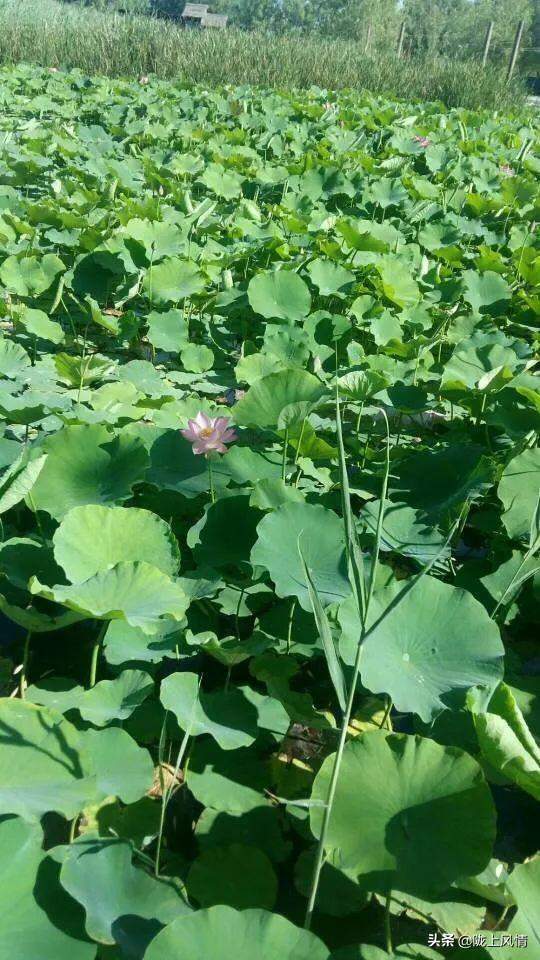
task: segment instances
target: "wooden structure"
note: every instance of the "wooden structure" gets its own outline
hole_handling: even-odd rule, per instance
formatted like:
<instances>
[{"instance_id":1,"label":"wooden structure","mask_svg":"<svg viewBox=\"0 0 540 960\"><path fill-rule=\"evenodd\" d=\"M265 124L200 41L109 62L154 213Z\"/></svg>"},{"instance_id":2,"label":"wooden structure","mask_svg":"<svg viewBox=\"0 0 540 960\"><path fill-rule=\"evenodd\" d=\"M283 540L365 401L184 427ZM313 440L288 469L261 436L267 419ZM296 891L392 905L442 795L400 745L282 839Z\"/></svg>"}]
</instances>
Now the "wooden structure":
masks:
<instances>
[{"instance_id":1,"label":"wooden structure","mask_svg":"<svg viewBox=\"0 0 540 960\"><path fill-rule=\"evenodd\" d=\"M217 14L209 12L209 4L191 3L186 3L181 18L183 25L187 27L210 28L215 28L222 29L227 26L228 16L224 14Z\"/></svg>"}]
</instances>

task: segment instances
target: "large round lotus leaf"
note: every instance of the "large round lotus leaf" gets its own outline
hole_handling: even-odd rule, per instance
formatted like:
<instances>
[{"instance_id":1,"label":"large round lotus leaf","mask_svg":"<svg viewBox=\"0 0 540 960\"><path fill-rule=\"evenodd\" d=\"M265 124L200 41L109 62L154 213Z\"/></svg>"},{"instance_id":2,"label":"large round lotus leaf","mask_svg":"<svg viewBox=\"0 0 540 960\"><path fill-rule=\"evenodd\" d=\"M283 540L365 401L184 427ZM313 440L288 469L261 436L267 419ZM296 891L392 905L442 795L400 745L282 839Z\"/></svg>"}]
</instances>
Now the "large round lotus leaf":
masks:
<instances>
[{"instance_id":1,"label":"large round lotus leaf","mask_svg":"<svg viewBox=\"0 0 540 960\"><path fill-rule=\"evenodd\" d=\"M102 730L89 729L81 734L81 746L87 759L88 767L93 769L93 778L89 781L88 798L85 805L100 803L107 797L117 797L127 804L134 803L147 793L152 785L154 770L152 759L149 751L139 745L123 728L110 726Z\"/></svg>"},{"instance_id":2,"label":"large round lotus leaf","mask_svg":"<svg viewBox=\"0 0 540 960\"><path fill-rule=\"evenodd\" d=\"M204 456L194 455L191 444L182 436L179 430L154 430L146 427L143 438L148 445L150 457L150 468L145 480L160 489L174 491L190 498L198 496L202 493L208 494L209 486L208 465ZM227 484L229 479L216 474L214 484L217 492Z\"/></svg>"},{"instance_id":3,"label":"large round lotus leaf","mask_svg":"<svg viewBox=\"0 0 540 960\"><path fill-rule=\"evenodd\" d=\"M378 947L370 944L360 944L341 948L331 954L331 960L441 960L443 954L423 944L410 943L397 945L390 954ZM473 950L473 956L477 956Z\"/></svg>"},{"instance_id":4,"label":"large round lotus leaf","mask_svg":"<svg viewBox=\"0 0 540 960\"><path fill-rule=\"evenodd\" d=\"M126 805L116 799L107 798L99 807L92 818L99 830L100 835L104 837L118 837L131 842L140 849L148 845L158 836L161 813L161 802L157 799L149 796L145 796L134 803Z\"/></svg>"},{"instance_id":5,"label":"large round lotus leaf","mask_svg":"<svg viewBox=\"0 0 540 960\"><path fill-rule=\"evenodd\" d=\"M114 679L101 681L84 693L78 704L78 708L83 719L96 726L102 727L114 720L126 720L140 704L153 692L154 684L152 677L144 671L136 670L125 670Z\"/></svg>"},{"instance_id":6,"label":"large round lotus leaf","mask_svg":"<svg viewBox=\"0 0 540 960\"><path fill-rule=\"evenodd\" d=\"M275 903L277 892L277 878L268 857L254 846L235 843L227 846L213 846L205 851L193 862L186 880L186 886L190 899L194 899L202 907L209 907L219 904L224 904L239 910L255 907L271 910Z\"/></svg>"},{"instance_id":7,"label":"large round lotus leaf","mask_svg":"<svg viewBox=\"0 0 540 960\"><path fill-rule=\"evenodd\" d=\"M411 274L411 267L396 256L381 257L376 264L376 268L380 276L382 289L386 297L393 303L402 308L413 307L419 302L421 295L417 282Z\"/></svg>"},{"instance_id":8,"label":"large round lotus leaf","mask_svg":"<svg viewBox=\"0 0 540 960\"><path fill-rule=\"evenodd\" d=\"M248 495L224 497L209 505L207 511L194 527L188 532L187 543L194 552L198 565L219 568L249 563L251 551L257 537L257 524L261 516L261 512L250 506L250 499Z\"/></svg>"},{"instance_id":9,"label":"large round lotus leaf","mask_svg":"<svg viewBox=\"0 0 540 960\"><path fill-rule=\"evenodd\" d=\"M221 747L226 750L233 750L253 744L258 732L256 709L239 688L231 688L227 691L220 690L213 693L205 693L199 690L199 677L194 673L179 672L166 677L161 684L160 698L164 707L175 715L181 728L195 737L207 733L214 737Z\"/></svg>"},{"instance_id":10,"label":"large round lotus leaf","mask_svg":"<svg viewBox=\"0 0 540 960\"><path fill-rule=\"evenodd\" d=\"M62 398L57 401L46 395L28 390L21 395L15 397L5 393L0 399L0 413L3 419L13 424L30 425L39 421L45 417L46 406L51 413L53 409L63 410L69 409L70 403Z\"/></svg>"},{"instance_id":11,"label":"large round lotus leaf","mask_svg":"<svg viewBox=\"0 0 540 960\"><path fill-rule=\"evenodd\" d=\"M464 290L463 294L465 301L469 303L475 313L479 313L482 307L490 306L502 300L507 300L511 298L512 291L506 280L497 273L489 270L482 274L473 270L465 270L462 276Z\"/></svg>"},{"instance_id":12,"label":"large round lotus leaf","mask_svg":"<svg viewBox=\"0 0 540 960\"><path fill-rule=\"evenodd\" d=\"M35 579L29 584L32 593L66 606L71 610L99 619L120 619L153 635L158 629L163 618L182 619L190 601L180 586L155 567L143 562L133 563L123 562L108 570L97 574L82 583L65 586L61 585L50 588L41 584Z\"/></svg>"},{"instance_id":13,"label":"large round lotus leaf","mask_svg":"<svg viewBox=\"0 0 540 960\"><path fill-rule=\"evenodd\" d=\"M355 276L349 270L330 260L325 260L318 258L309 263L308 272L312 281L317 288L322 296L327 296L338 295L341 288L355 281Z\"/></svg>"},{"instance_id":14,"label":"large round lotus leaf","mask_svg":"<svg viewBox=\"0 0 540 960\"><path fill-rule=\"evenodd\" d=\"M306 371L291 368L275 372L256 381L250 388L245 397L236 404L233 410L235 421L241 425L263 428L276 428L283 410L293 404L305 402L315 404L326 392L324 385L314 376Z\"/></svg>"},{"instance_id":15,"label":"large round lotus leaf","mask_svg":"<svg viewBox=\"0 0 540 960\"><path fill-rule=\"evenodd\" d=\"M96 945L85 940L83 924L79 922L79 907L63 890L56 877L57 866L42 849L43 835L39 824L26 822L19 818L10 818L0 823L0 882L2 889L2 920L0 924L0 960L12 960L16 957L27 960L93 960L96 953Z\"/></svg>"},{"instance_id":16,"label":"large round lotus leaf","mask_svg":"<svg viewBox=\"0 0 540 960\"><path fill-rule=\"evenodd\" d=\"M0 752L0 813L14 813L29 819L36 819L50 811L55 811L70 819L91 803L101 802L106 796L118 796L126 803L135 802L150 788L153 777L153 765L148 751L139 747L126 731L116 727L100 730L79 731L55 710L12 699L1 699L0 704L0 723L5 741Z\"/></svg>"},{"instance_id":17,"label":"large round lotus leaf","mask_svg":"<svg viewBox=\"0 0 540 960\"><path fill-rule=\"evenodd\" d=\"M145 275L143 286L150 302L157 305L165 305L178 302L203 290L205 283L203 275L194 262L177 258L168 258L157 265L149 268Z\"/></svg>"},{"instance_id":18,"label":"large round lotus leaf","mask_svg":"<svg viewBox=\"0 0 540 960\"><path fill-rule=\"evenodd\" d=\"M182 350L181 355L181 360L184 370L195 373L202 373L211 369L214 363L214 352L203 344L188 343Z\"/></svg>"},{"instance_id":19,"label":"large round lotus leaf","mask_svg":"<svg viewBox=\"0 0 540 960\"><path fill-rule=\"evenodd\" d=\"M264 789L269 785L270 775L265 762L258 754L255 747L246 747L235 750L223 750L211 737L196 741L190 756L190 760L187 771L187 782L191 791L200 803L215 810L233 814L242 814L260 806L264 799Z\"/></svg>"},{"instance_id":20,"label":"large round lotus leaf","mask_svg":"<svg viewBox=\"0 0 540 960\"><path fill-rule=\"evenodd\" d=\"M161 398L171 394L171 389L165 380L162 373L148 361L144 360L132 360L119 367L117 375L120 381L130 384L139 392L153 398Z\"/></svg>"},{"instance_id":21,"label":"large round lotus leaf","mask_svg":"<svg viewBox=\"0 0 540 960\"><path fill-rule=\"evenodd\" d=\"M5 259L0 269L0 279L8 291L22 297L33 297L42 294L51 286L58 274L65 269L63 262L55 254L47 253L40 259L35 256L10 256Z\"/></svg>"},{"instance_id":22,"label":"large round lotus leaf","mask_svg":"<svg viewBox=\"0 0 540 960\"><path fill-rule=\"evenodd\" d=\"M265 568L274 582L278 597L296 596L304 610L312 611L299 548L299 543L314 584L323 605L339 602L350 594L345 553L343 524L341 519L331 511L319 505L288 503L264 517L257 528L258 539L251 553L251 563Z\"/></svg>"},{"instance_id":23,"label":"large round lotus leaf","mask_svg":"<svg viewBox=\"0 0 540 960\"><path fill-rule=\"evenodd\" d=\"M496 384L501 377L503 382L511 377L520 360L512 345L512 341L499 332L495 334L477 331L469 338L459 342L444 368L441 386L446 390L486 389L495 379Z\"/></svg>"},{"instance_id":24,"label":"large round lotus leaf","mask_svg":"<svg viewBox=\"0 0 540 960\"><path fill-rule=\"evenodd\" d=\"M67 851L60 873L61 883L71 896L83 906L86 914L86 929L90 937L102 944L119 944L123 955L133 960L144 957L147 945L166 924L181 916L190 913L190 909L173 882L154 878L141 867L132 865L133 848L129 842L119 839L100 839L83 834Z\"/></svg>"},{"instance_id":25,"label":"large round lotus leaf","mask_svg":"<svg viewBox=\"0 0 540 960\"><path fill-rule=\"evenodd\" d=\"M44 455L26 464L23 459L15 463L2 477L2 485L0 493L0 515L8 511L31 492L48 458Z\"/></svg>"},{"instance_id":26,"label":"large round lotus leaf","mask_svg":"<svg viewBox=\"0 0 540 960\"><path fill-rule=\"evenodd\" d=\"M486 905L479 898L473 894L453 886L448 890L430 896L429 900L423 899L407 893L393 890L390 910L393 915L402 915L405 909L408 916L414 919L423 919L430 918L440 929L450 932L458 930L464 934L474 934L483 924L486 914ZM385 897L380 897L381 905L384 905Z\"/></svg>"},{"instance_id":27,"label":"large round lotus leaf","mask_svg":"<svg viewBox=\"0 0 540 960\"><path fill-rule=\"evenodd\" d=\"M248 298L251 306L254 311L267 319L281 319L293 321L301 320L308 315L311 305L311 297L306 283L294 272L282 270L258 274L250 282L248 288Z\"/></svg>"},{"instance_id":28,"label":"large round lotus leaf","mask_svg":"<svg viewBox=\"0 0 540 960\"><path fill-rule=\"evenodd\" d=\"M537 447L526 450L512 459L504 470L497 491L498 496L505 508L502 519L510 537L518 539L528 537L540 493L540 449Z\"/></svg>"},{"instance_id":29,"label":"large round lotus leaf","mask_svg":"<svg viewBox=\"0 0 540 960\"><path fill-rule=\"evenodd\" d=\"M528 945L523 954L533 956L540 955L540 859L539 855L525 863L520 863L515 866L507 881L507 888L513 900L517 905L517 910L509 924L508 931L511 935L515 936L520 934L528 937ZM515 960L517 951L512 945L501 948L495 947L492 953L494 960L499 956L504 960Z\"/></svg>"},{"instance_id":30,"label":"large round lotus leaf","mask_svg":"<svg viewBox=\"0 0 540 960\"><path fill-rule=\"evenodd\" d=\"M187 344L189 335L187 321L182 310L176 309L171 309L164 312L154 311L147 315L148 331L148 339L156 349L177 353Z\"/></svg>"},{"instance_id":31,"label":"large round lotus leaf","mask_svg":"<svg viewBox=\"0 0 540 960\"><path fill-rule=\"evenodd\" d=\"M243 180L241 176L233 171L226 171L222 165L218 163L209 163L199 180L220 197L230 200L241 195L241 187Z\"/></svg>"},{"instance_id":32,"label":"large round lotus leaf","mask_svg":"<svg viewBox=\"0 0 540 960\"><path fill-rule=\"evenodd\" d=\"M236 960L323 960L329 960L329 952L323 943L312 933L295 926L291 922L280 915L257 909L237 911L227 906L215 906L208 909L200 910L188 917L175 921L163 930L151 944L145 956L145 960Z\"/></svg>"},{"instance_id":33,"label":"large round lotus leaf","mask_svg":"<svg viewBox=\"0 0 540 960\"><path fill-rule=\"evenodd\" d=\"M104 426L77 426L67 427L47 438L39 451L48 454L47 460L32 490L30 506L34 509L46 511L59 521L72 507L86 504L113 503L128 499L131 495L134 483L143 479L149 460L142 442L136 438L125 434L113 436Z\"/></svg>"},{"instance_id":34,"label":"large round lotus leaf","mask_svg":"<svg viewBox=\"0 0 540 960\"><path fill-rule=\"evenodd\" d=\"M511 690L506 684L501 683L491 699L486 712L474 714L474 723L482 755L494 769L532 795L535 799L540 800L540 748L530 730Z\"/></svg>"},{"instance_id":35,"label":"large round lotus leaf","mask_svg":"<svg viewBox=\"0 0 540 960\"><path fill-rule=\"evenodd\" d=\"M482 687L485 704L502 677L504 650L498 627L481 604L465 591L425 575L411 588L406 581L393 581L374 595L370 616L371 624L365 639L361 665L362 682L372 693L388 693L398 711L417 713L425 722L429 722L446 708L461 705L466 690L474 686ZM339 617L344 631L339 651L346 663L354 663L360 629L358 617L349 603L340 609Z\"/></svg>"},{"instance_id":36,"label":"large round lotus leaf","mask_svg":"<svg viewBox=\"0 0 540 960\"><path fill-rule=\"evenodd\" d=\"M140 628L131 626L122 620L114 620L109 624L104 640L104 654L108 663L116 666L132 662L160 663L166 657L175 658L177 649L183 636L179 623L173 620L165 620L160 623L155 633L150 635Z\"/></svg>"},{"instance_id":37,"label":"large round lotus leaf","mask_svg":"<svg viewBox=\"0 0 540 960\"><path fill-rule=\"evenodd\" d=\"M495 812L489 788L477 763L467 754L455 748L444 747L431 740L397 734L387 735L380 731L363 734L345 746L326 845L336 864L359 879L365 889L385 892L392 888L423 895L443 890L460 877L473 876L483 870L490 858L495 834ZM334 759L332 755L325 760L314 782L312 798L326 803ZM316 838L320 835L323 813L322 806L311 806L310 811L311 828Z\"/></svg>"},{"instance_id":38,"label":"large round lotus leaf","mask_svg":"<svg viewBox=\"0 0 540 960\"><path fill-rule=\"evenodd\" d=\"M17 814L27 819L38 819L47 811L56 811L69 818L74 817L84 806L92 792L85 778L94 772L89 758L82 756L80 734L60 713L23 701L5 698L0 700L0 728L2 732L2 747L0 751L0 814L9 813Z\"/></svg>"},{"instance_id":39,"label":"large round lotus leaf","mask_svg":"<svg viewBox=\"0 0 540 960\"><path fill-rule=\"evenodd\" d=\"M418 519L415 510L403 504L392 503L387 501L383 518L381 537L381 550L396 552L414 559L422 564L426 564L438 556L442 559L447 557L450 552L449 546L444 550L445 539L438 529ZM366 502L359 517L360 521L364 521L371 535L376 533L380 507L380 500Z\"/></svg>"},{"instance_id":40,"label":"large round lotus leaf","mask_svg":"<svg viewBox=\"0 0 540 960\"><path fill-rule=\"evenodd\" d=\"M406 503L429 517L431 523L437 523L458 512L467 500L477 497L492 484L494 473L493 463L473 444L462 445L453 445L433 450L417 451L403 459L400 464L393 467L391 480L392 498Z\"/></svg>"},{"instance_id":41,"label":"large round lotus leaf","mask_svg":"<svg viewBox=\"0 0 540 960\"><path fill-rule=\"evenodd\" d=\"M173 223L137 218L131 218L122 230L122 238L132 239L143 247L148 261L156 263L164 257L174 255L181 252L184 248L187 234L187 226L184 231L177 224Z\"/></svg>"},{"instance_id":42,"label":"large round lotus leaf","mask_svg":"<svg viewBox=\"0 0 540 960\"><path fill-rule=\"evenodd\" d=\"M22 376L31 364L30 357L21 345L11 340L1 337L0 340L0 377L4 378L17 379Z\"/></svg>"},{"instance_id":43,"label":"large round lotus leaf","mask_svg":"<svg viewBox=\"0 0 540 960\"><path fill-rule=\"evenodd\" d=\"M267 479L277 479L281 478L282 458L279 452L258 452L247 447L236 444L229 449L227 455L214 462L213 467L214 477L230 478L233 483L241 485L248 483L252 484L256 478L258 482Z\"/></svg>"},{"instance_id":44,"label":"large round lotus leaf","mask_svg":"<svg viewBox=\"0 0 540 960\"><path fill-rule=\"evenodd\" d=\"M251 845L264 852L275 863L283 862L290 855L291 845L284 837L282 830L282 812L264 801L244 813L229 813L206 807L197 821L195 836L200 849L205 850L217 846L221 847L236 843Z\"/></svg>"},{"instance_id":45,"label":"large round lotus leaf","mask_svg":"<svg viewBox=\"0 0 540 960\"><path fill-rule=\"evenodd\" d=\"M145 561L169 576L175 576L179 566L179 549L175 538L168 524L158 516L145 509L101 506L92 504L73 508L64 518L53 537L55 559L64 570L68 579L73 583L82 582L102 571L106 571L121 561Z\"/></svg>"},{"instance_id":46,"label":"large round lotus leaf","mask_svg":"<svg viewBox=\"0 0 540 960\"><path fill-rule=\"evenodd\" d=\"M332 916L341 917L356 913L368 903L368 896L355 880L336 867L332 862L332 857L327 855L322 868L317 898L317 910ZM294 875L295 885L301 895L308 898L310 893L314 867L315 850L303 850L295 865Z\"/></svg>"},{"instance_id":47,"label":"large round lotus leaf","mask_svg":"<svg viewBox=\"0 0 540 960\"><path fill-rule=\"evenodd\" d=\"M85 690L81 685L75 684L72 679L57 677L48 677L27 687L25 699L32 703L51 708L63 714L78 708L85 694Z\"/></svg>"},{"instance_id":48,"label":"large round lotus leaf","mask_svg":"<svg viewBox=\"0 0 540 960\"><path fill-rule=\"evenodd\" d=\"M23 326L29 335L43 339L55 344L63 342L65 338L64 332L60 324L49 319L46 313L40 310L36 309L25 308L21 315L17 318L17 322Z\"/></svg>"}]
</instances>

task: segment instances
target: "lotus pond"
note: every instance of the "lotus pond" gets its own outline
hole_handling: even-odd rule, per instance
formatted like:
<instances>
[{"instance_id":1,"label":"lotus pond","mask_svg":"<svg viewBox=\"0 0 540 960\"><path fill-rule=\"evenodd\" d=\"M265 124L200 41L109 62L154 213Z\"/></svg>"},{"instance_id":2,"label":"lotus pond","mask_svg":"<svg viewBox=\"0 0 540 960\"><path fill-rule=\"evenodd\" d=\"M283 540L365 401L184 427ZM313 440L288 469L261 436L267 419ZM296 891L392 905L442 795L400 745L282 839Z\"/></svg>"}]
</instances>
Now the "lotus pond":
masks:
<instances>
[{"instance_id":1,"label":"lotus pond","mask_svg":"<svg viewBox=\"0 0 540 960\"><path fill-rule=\"evenodd\" d=\"M241 88L191 89L160 81L133 83L21 67L0 71L0 411L3 422L0 444L0 731L0 960L410 960L460 955L464 945L474 958L539 957L540 660L536 630L540 611L540 391L534 367L539 326L538 151L533 115L511 117L312 90L299 94Z\"/></svg>"}]
</instances>

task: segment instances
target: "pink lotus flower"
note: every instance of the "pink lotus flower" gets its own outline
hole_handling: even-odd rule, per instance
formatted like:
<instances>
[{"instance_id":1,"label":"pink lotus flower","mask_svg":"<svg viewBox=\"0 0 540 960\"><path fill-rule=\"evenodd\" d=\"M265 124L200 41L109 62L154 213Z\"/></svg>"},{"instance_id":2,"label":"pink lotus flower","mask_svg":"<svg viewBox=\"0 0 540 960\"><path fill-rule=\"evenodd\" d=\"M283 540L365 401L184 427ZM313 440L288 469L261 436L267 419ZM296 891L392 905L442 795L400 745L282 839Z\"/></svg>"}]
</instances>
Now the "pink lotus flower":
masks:
<instances>
[{"instance_id":1,"label":"pink lotus flower","mask_svg":"<svg viewBox=\"0 0 540 960\"><path fill-rule=\"evenodd\" d=\"M416 135L413 137L413 141L418 143L421 147L426 148L432 143L429 139L429 138Z\"/></svg>"},{"instance_id":2,"label":"pink lotus flower","mask_svg":"<svg viewBox=\"0 0 540 960\"><path fill-rule=\"evenodd\" d=\"M515 171L509 164L505 164L500 166L500 172L509 177L513 177L517 174L515 174Z\"/></svg>"},{"instance_id":3,"label":"pink lotus flower","mask_svg":"<svg viewBox=\"0 0 540 960\"><path fill-rule=\"evenodd\" d=\"M214 452L224 454L227 450L226 444L230 443L237 439L236 433L229 425L231 421L226 417L210 418L200 410L195 418L188 421L188 427L180 431L186 440L192 443L192 448L195 455L207 455Z\"/></svg>"}]
</instances>

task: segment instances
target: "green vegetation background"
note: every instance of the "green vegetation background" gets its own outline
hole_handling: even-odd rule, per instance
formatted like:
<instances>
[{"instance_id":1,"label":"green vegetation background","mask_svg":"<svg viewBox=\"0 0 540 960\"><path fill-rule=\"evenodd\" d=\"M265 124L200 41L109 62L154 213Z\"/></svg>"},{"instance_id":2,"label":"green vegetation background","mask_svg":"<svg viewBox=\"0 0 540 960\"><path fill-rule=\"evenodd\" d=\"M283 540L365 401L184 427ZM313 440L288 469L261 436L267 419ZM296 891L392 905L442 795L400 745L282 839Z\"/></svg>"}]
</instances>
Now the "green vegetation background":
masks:
<instances>
[{"instance_id":1,"label":"green vegetation background","mask_svg":"<svg viewBox=\"0 0 540 960\"><path fill-rule=\"evenodd\" d=\"M215 0L214 8L229 8L232 26L226 30L186 30L169 18L143 15L141 6L154 0L97 0L102 5L62 0L0 0L0 64L33 63L52 68L78 68L87 74L138 78L149 74L187 84L200 83L210 85L247 84L284 89L297 88L352 89L412 100L442 101L447 107L488 108L505 110L522 107L525 95L522 69L511 84L506 83L506 65L516 22L523 15L531 21L529 0L482 0L474 4L464 0L441 4L418 0L407 0L401 14L393 0L349 0L338 17L333 0L325 4L316 0L311 5L311 20L300 30L292 18L293 0L285 0L279 21L275 0ZM487 68L483 70L479 54L486 18L496 16L492 54ZM396 56L396 40L399 17L405 15L407 24L405 55L399 61ZM368 52L362 32L371 21L373 29ZM531 30L524 41L524 57L528 56ZM299 11L308 7L303 1L294 0ZM287 9L290 13L289 29L284 29Z\"/></svg>"},{"instance_id":2,"label":"green vegetation background","mask_svg":"<svg viewBox=\"0 0 540 960\"><path fill-rule=\"evenodd\" d=\"M318 33L329 38L365 41L368 23L370 27L370 44L381 51L394 46L400 23L405 21L408 52L464 58L480 54L489 20L494 22L490 55L495 62L507 58L517 21L523 19L527 25L523 43L524 49L533 46L532 28L537 4L532 0L211 0L211 11L226 13L232 26L250 30L268 29L281 33L296 31ZM65 0L106 9L148 14L156 13L172 17L180 16L184 5L183 0Z\"/></svg>"}]
</instances>

